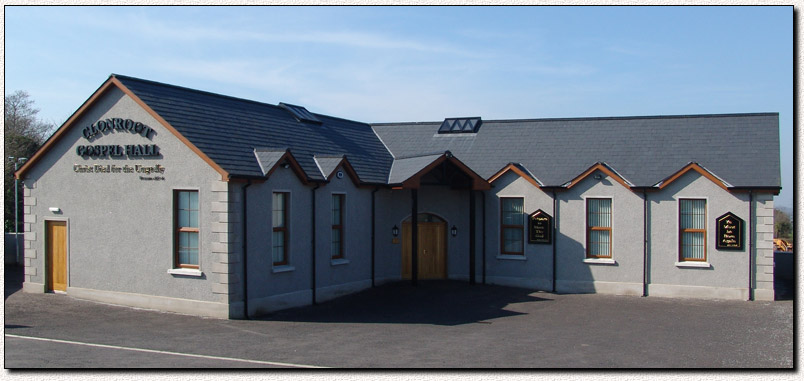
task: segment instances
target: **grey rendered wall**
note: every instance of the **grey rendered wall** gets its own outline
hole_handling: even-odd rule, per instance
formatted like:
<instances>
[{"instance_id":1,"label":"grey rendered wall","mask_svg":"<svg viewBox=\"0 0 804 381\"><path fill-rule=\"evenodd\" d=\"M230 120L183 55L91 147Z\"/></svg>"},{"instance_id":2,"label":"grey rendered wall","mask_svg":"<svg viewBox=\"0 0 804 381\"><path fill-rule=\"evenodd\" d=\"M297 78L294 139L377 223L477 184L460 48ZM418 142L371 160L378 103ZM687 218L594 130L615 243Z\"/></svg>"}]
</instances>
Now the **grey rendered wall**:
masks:
<instances>
[{"instance_id":1,"label":"grey rendered wall","mask_svg":"<svg viewBox=\"0 0 804 381\"><path fill-rule=\"evenodd\" d=\"M249 315L256 315L286 308L310 304L312 300L311 254L312 220L311 207L312 187L304 186L291 169L279 166L265 182L252 184L247 190L247 229L248 281ZM288 255L288 266L273 266L271 250L272 244L272 192L289 192Z\"/></svg>"},{"instance_id":2,"label":"grey rendered wall","mask_svg":"<svg viewBox=\"0 0 804 381\"><path fill-rule=\"evenodd\" d=\"M316 206L318 210L316 214L316 298L319 302L366 288L371 286L371 188L357 188L345 172L342 178L332 177L329 182L316 191ZM345 194L343 242L344 258L332 260L331 247L331 211L333 194ZM338 171L343 171L339 166Z\"/></svg>"},{"instance_id":3,"label":"grey rendered wall","mask_svg":"<svg viewBox=\"0 0 804 381\"><path fill-rule=\"evenodd\" d=\"M556 287L558 292L590 292L641 295L642 291L643 257L643 202L641 197L600 171L596 171L568 190L558 194L557 224L558 228L557 239ZM612 198L612 261L586 259L586 198ZM595 175L602 175L600 180L593 179Z\"/></svg>"},{"instance_id":4,"label":"grey rendered wall","mask_svg":"<svg viewBox=\"0 0 804 381\"><path fill-rule=\"evenodd\" d=\"M44 281L44 221L48 219L68 221L68 293L89 297L112 297L109 301L124 304L148 304L146 296L155 296L164 303L156 305L182 304L180 300L204 301L212 304L196 304L187 312L226 316L221 298L212 293L212 288L220 279L212 279L210 271L217 261L211 251L214 236L212 232L212 201L221 196L212 194L214 188L226 190L226 186L220 182L220 175L131 99L115 88L94 103L78 122L42 159L25 177L25 290L42 292ZM167 274L173 265L173 189L193 189L199 191L200 222L200 265L203 276L184 276ZM116 145L141 144L158 144L162 156L158 158L129 159L125 158L84 158L76 154L76 146L89 144ZM126 132L113 132L90 143L82 135L82 128L102 118L127 118L144 123L156 131L151 141L139 135ZM163 180L140 180L141 173L78 173L73 170L75 165L160 165L166 168ZM50 207L60 207L60 213L49 212ZM94 291L111 292L101 295ZM157 297L176 299L171 301Z\"/></svg>"},{"instance_id":5,"label":"grey rendered wall","mask_svg":"<svg viewBox=\"0 0 804 381\"><path fill-rule=\"evenodd\" d=\"M447 232L447 275L448 279L469 280L469 190L453 190L447 187L433 186L423 186L418 192L418 213L429 213L437 215L446 221L448 231L454 225L458 231L457 237L453 237ZM391 229L395 224L401 231L403 221L411 216L411 191L407 189L401 190L390 190L384 189L377 192L377 237L376 241L377 263L376 277L379 283L401 279L401 242L397 244L392 243ZM481 269L481 248L482 238L480 234L481 224L480 204L482 196L478 194L476 202L477 211L476 260L476 279L480 281ZM399 241L403 236L400 232Z\"/></svg>"},{"instance_id":6,"label":"grey rendered wall","mask_svg":"<svg viewBox=\"0 0 804 381\"><path fill-rule=\"evenodd\" d=\"M527 242L527 219L525 229L524 255L501 255L500 202L500 197L524 197L525 214L528 215L540 209L551 215L553 206L552 197L514 173L510 171L494 182L492 189L486 193L486 253L487 279L488 283L523 287L544 290L552 290L552 245L542 244L531 244Z\"/></svg>"},{"instance_id":7,"label":"grey rendered wall","mask_svg":"<svg viewBox=\"0 0 804 381\"><path fill-rule=\"evenodd\" d=\"M315 220L316 226L316 273L312 274L312 200L314 186L303 185L292 170L278 167L264 183L253 184L247 188L248 238L248 293L249 315L257 315L291 307L312 304L313 275L316 283L316 301L323 301L363 289L371 286L371 189L356 187L348 176L339 179L335 177L315 190L316 206ZM288 257L290 263L286 266L273 266L271 254L273 226L271 216L273 192L290 192ZM346 194L344 244L345 258L333 260L330 247L331 231L331 198L333 193ZM242 264L232 263L232 273L242 273Z\"/></svg>"},{"instance_id":8,"label":"grey rendered wall","mask_svg":"<svg viewBox=\"0 0 804 381\"><path fill-rule=\"evenodd\" d=\"M746 236L744 251L718 251L715 246L716 218L728 212L732 212L748 224L749 216L748 193L731 193L721 188L708 179L691 171L681 177L660 192L649 193L650 221L650 265L648 295L721 298L746 300L748 295L749 260L748 241ZM678 200L682 198L697 198L706 199L707 210L706 219L707 235L706 239L707 267L686 267L679 263L678 223L679 207ZM762 253L773 252L769 245L761 243L769 249L757 247ZM746 225L745 234L749 234L750 228ZM768 278L763 276L761 282ZM762 224L767 221L759 220ZM770 278L772 284L772 271Z\"/></svg>"},{"instance_id":9,"label":"grey rendered wall","mask_svg":"<svg viewBox=\"0 0 804 381\"><path fill-rule=\"evenodd\" d=\"M401 222L410 212L410 190L402 190L380 189L375 195L375 207L376 211L375 218L375 283L380 284L401 279L401 243L393 244L392 228L395 224L401 231L402 227Z\"/></svg>"}]
</instances>

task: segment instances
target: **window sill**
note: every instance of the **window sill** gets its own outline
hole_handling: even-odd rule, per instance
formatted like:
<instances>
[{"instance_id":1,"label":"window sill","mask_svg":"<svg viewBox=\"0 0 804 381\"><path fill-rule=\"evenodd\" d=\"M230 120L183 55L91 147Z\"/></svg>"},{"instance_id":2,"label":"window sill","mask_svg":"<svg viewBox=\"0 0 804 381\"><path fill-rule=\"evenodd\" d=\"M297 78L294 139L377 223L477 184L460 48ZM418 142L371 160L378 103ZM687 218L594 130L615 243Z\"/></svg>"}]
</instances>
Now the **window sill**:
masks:
<instances>
[{"instance_id":1,"label":"window sill","mask_svg":"<svg viewBox=\"0 0 804 381\"><path fill-rule=\"evenodd\" d=\"M527 259L525 255L517 255L505 254L501 254L496 256L496 259L501 260L513 260L526 261Z\"/></svg>"},{"instance_id":2,"label":"window sill","mask_svg":"<svg viewBox=\"0 0 804 381\"><path fill-rule=\"evenodd\" d=\"M169 269L168 268L167 273L173 275L190 276L195 277L199 277L203 276L203 272L197 269L177 268L173 268L175 269Z\"/></svg>"},{"instance_id":3,"label":"window sill","mask_svg":"<svg viewBox=\"0 0 804 381\"><path fill-rule=\"evenodd\" d=\"M618 263L614 260L609 258L585 258L582 262L589 264L610 265L615 265Z\"/></svg>"},{"instance_id":4,"label":"window sill","mask_svg":"<svg viewBox=\"0 0 804 381\"><path fill-rule=\"evenodd\" d=\"M290 272L295 270L295 266L286 265L282 265L280 266L275 266L272 268L272 272L275 273Z\"/></svg>"},{"instance_id":5,"label":"window sill","mask_svg":"<svg viewBox=\"0 0 804 381\"><path fill-rule=\"evenodd\" d=\"M347 259L343 258L339 258L335 259L331 259L331 266L345 265L350 263L351 262Z\"/></svg>"},{"instance_id":6,"label":"window sill","mask_svg":"<svg viewBox=\"0 0 804 381\"><path fill-rule=\"evenodd\" d=\"M707 262L677 262L676 261L675 266L681 268L711 268L711 264Z\"/></svg>"}]
</instances>

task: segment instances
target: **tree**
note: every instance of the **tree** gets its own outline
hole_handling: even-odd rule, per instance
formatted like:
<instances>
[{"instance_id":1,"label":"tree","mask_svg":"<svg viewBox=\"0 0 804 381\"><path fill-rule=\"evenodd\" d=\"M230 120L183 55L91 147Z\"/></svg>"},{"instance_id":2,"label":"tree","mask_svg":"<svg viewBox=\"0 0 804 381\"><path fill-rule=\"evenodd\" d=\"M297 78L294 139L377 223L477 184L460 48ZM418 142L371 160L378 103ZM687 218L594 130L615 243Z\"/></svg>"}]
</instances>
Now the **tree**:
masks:
<instances>
[{"instance_id":1,"label":"tree","mask_svg":"<svg viewBox=\"0 0 804 381\"><path fill-rule=\"evenodd\" d=\"M786 213L778 209L774 209L774 237L779 238L792 238L793 226L791 217Z\"/></svg>"},{"instance_id":2,"label":"tree","mask_svg":"<svg viewBox=\"0 0 804 381\"><path fill-rule=\"evenodd\" d=\"M42 144L53 128L53 125L42 121L37 118L39 109L35 108L34 101L26 91L18 91L4 97L4 146L6 158L13 157L17 158L21 157L30 158ZM14 227L14 219L15 209L14 202L15 198L14 187L14 163L7 159L4 169L5 186L4 191L4 225L5 231L12 231ZM22 198L20 194L18 208L22 209ZM22 223L22 213L20 213L18 222Z\"/></svg>"}]
</instances>

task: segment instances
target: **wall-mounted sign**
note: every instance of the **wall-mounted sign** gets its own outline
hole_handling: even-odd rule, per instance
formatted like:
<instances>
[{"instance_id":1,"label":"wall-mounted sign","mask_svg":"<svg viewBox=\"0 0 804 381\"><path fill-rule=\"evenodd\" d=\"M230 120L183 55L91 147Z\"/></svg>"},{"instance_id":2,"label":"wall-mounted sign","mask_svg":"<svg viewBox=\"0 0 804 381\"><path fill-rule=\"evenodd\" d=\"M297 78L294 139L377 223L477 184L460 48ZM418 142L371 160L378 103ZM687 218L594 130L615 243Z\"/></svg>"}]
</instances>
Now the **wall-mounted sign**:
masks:
<instances>
[{"instance_id":1,"label":"wall-mounted sign","mask_svg":"<svg viewBox=\"0 0 804 381\"><path fill-rule=\"evenodd\" d=\"M104 135L114 132L128 132L134 134L138 134L150 140L156 133L153 129L142 123L134 121L130 119L116 118L109 118L104 120L100 120L84 128L82 132L84 137L88 140L91 141Z\"/></svg>"},{"instance_id":2,"label":"wall-mounted sign","mask_svg":"<svg viewBox=\"0 0 804 381\"><path fill-rule=\"evenodd\" d=\"M110 164L94 164L90 165L80 164L74 164L73 169L75 173L88 174L127 174L138 175L140 180L165 180L164 175L166 171L166 168L160 164L150 165L132 165L126 164L122 165Z\"/></svg>"},{"instance_id":3,"label":"wall-mounted sign","mask_svg":"<svg viewBox=\"0 0 804 381\"><path fill-rule=\"evenodd\" d=\"M131 158L154 157L159 157L160 155L158 146L154 144L131 144L127 145L80 145L76 147L76 155L86 158L88 157L97 158L113 157L118 158L125 156ZM100 120L84 128L82 132L85 139L92 141L113 132L128 132L134 134L138 134L147 139L151 140L157 132L141 122L137 122L130 119L116 118L108 118L110 119Z\"/></svg>"},{"instance_id":4,"label":"wall-mounted sign","mask_svg":"<svg viewBox=\"0 0 804 381\"><path fill-rule=\"evenodd\" d=\"M729 212L717 218L716 223L716 250L734 250L741 251L744 247L743 227L744 221L732 213Z\"/></svg>"},{"instance_id":5,"label":"wall-mounted sign","mask_svg":"<svg viewBox=\"0 0 804 381\"><path fill-rule=\"evenodd\" d=\"M126 156L131 158L148 157L160 157L159 148L156 144L147 144L145 145L127 145L123 146L119 145L80 145L76 147L76 152L78 156L87 157L119 157Z\"/></svg>"},{"instance_id":6,"label":"wall-mounted sign","mask_svg":"<svg viewBox=\"0 0 804 381\"><path fill-rule=\"evenodd\" d=\"M528 243L550 244L552 240L553 218L542 210L537 210L537 211L529 215Z\"/></svg>"}]
</instances>

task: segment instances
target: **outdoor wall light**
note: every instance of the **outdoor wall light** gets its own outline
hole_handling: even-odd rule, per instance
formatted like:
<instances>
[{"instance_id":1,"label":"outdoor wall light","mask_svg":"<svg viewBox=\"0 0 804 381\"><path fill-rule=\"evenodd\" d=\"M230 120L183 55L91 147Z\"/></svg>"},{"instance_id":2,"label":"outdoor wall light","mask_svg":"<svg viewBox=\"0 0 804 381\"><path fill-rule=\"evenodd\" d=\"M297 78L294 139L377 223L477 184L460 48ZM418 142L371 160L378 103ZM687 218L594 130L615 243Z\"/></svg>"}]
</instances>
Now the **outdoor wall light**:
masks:
<instances>
[{"instance_id":1,"label":"outdoor wall light","mask_svg":"<svg viewBox=\"0 0 804 381\"><path fill-rule=\"evenodd\" d=\"M399 233L399 229L395 224L392 228L392 233L393 237L398 237Z\"/></svg>"},{"instance_id":2,"label":"outdoor wall light","mask_svg":"<svg viewBox=\"0 0 804 381\"><path fill-rule=\"evenodd\" d=\"M60 208L56 207L50 207L48 208L50 212L55 213L59 213L61 212Z\"/></svg>"},{"instance_id":3,"label":"outdoor wall light","mask_svg":"<svg viewBox=\"0 0 804 381\"><path fill-rule=\"evenodd\" d=\"M284 169L288 169L290 166L291 165L287 162L286 162L282 164L282 166Z\"/></svg>"},{"instance_id":4,"label":"outdoor wall light","mask_svg":"<svg viewBox=\"0 0 804 381\"><path fill-rule=\"evenodd\" d=\"M604 177L602 175L598 173L599 174L595 174L594 177L595 180L600 180Z\"/></svg>"},{"instance_id":5,"label":"outdoor wall light","mask_svg":"<svg viewBox=\"0 0 804 381\"><path fill-rule=\"evenodd\" d=\"M454 225L453 225L450 230L452 237L456 237L457 235L457 227Z\"/></svg>"}]
</instances>

